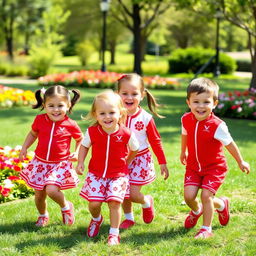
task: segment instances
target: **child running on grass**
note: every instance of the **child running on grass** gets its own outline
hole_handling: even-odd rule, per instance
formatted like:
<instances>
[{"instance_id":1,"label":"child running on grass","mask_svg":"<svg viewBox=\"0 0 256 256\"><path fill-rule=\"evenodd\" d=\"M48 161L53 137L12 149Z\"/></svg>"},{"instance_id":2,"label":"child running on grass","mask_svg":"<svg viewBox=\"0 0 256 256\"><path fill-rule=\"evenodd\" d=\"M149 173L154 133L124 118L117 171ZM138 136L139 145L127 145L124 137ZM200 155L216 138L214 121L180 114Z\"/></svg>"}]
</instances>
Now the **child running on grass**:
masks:
<instances>
[{"instance_id":1,"label":"child running on grass","mask_svg":"<svg viewBox=\"0 0 256 256\"><path fill-rule=\"evenodd\" d=\"M195 226L200 216L203 215L203 225L199 231L195 236L196 239L201 238L208 238L213 236L211 224L213 219L214 209L217 211L220 224L224 226L228 224L230 216L229 209L229 199L225 197L215 198L216 192L224 181L227 171L227 167L226 160L223 153L223 144L236 161L240 169L248 174L250 171L250 167L248 163L244 161L237 146L233 140L224 121L215 116L212 111L216 106L218 102L218 95L219 87L215 82L205 78L198 78L191 81L187 89L187 104L191 111L183 115L182 120L182 128L181 151L180 160L183 165L186 165L186 171L184 181L184 197L187 204L191 210L184 223L185 228L189 229ZM202 188L201 197L201 205L196 197L198 193L199 188Z\"/></svg>"},{"instance_id":2,"label":"child running on grass","mask_svg":"<svg viewBox=\"0 0 256 256\"><path fill-rule=\"evenodd\" d=\"M67 116L67 112L71 112L72 108L76 104L80 97L80 92L77 90L68 91L65 87L59 85L48 88L45 92L45 89L37 90L35 94L37 102L32 108L42 108L47 113L37 115L32 125L32 128L28 134L22 147L19 158L22 161L26 156L28 148L38 139L38 143L35 152L35 156L25 169L21 172L21 176L27 183L31 187L35 189L35 202L39 215L35 226L42 227L48 224L49 220L49 215L47 209L46 197L48 196L60 206L62 215L63 223L67 225L72 225L75 221L73 204L65 199L65 197L61 190L75 188L79 180L75 171L72 166L72 161L77 161L77 154L82 138L82 133L76 122L71 119ZM76 141L75 152L70 154L70 145L72 137Z\"/></svg>"},{"instance_id":3,"label":"child running on grass","mask_svg":"<svg viewBox=\"0 0 256 256\"><path fill-rule=\"evenodd\" d=\"M103 222L103 217L101 214L101 207L103 202L107 202L110 213L110 227L108 241L108 245L116 245L120 243L119 228L121 217L121 203L123 202L129 182L128 165L136 154L139 147L137 139L131 131L124 126L126 115L126 110L119 95L110 90L106 90L96 96L92 105L90 113L88 114L87 119L92 119L95 123L87 129L85 136L79 151L78 162L76 169L77 173L81 175L84 170L84 161L91 146L91 157L85 182L80 194L84 198L89 201L89 210L92 216L87 232L88 237L94 237L98 235L100 227ZM128 147L130 150L128 155Z\"/></svg>"},{"instance_id":4,"label":"child running on grass","mask_svg":"<svg viewBox=\"0 0 256 256\"><path fill-rule=\"evenodd\" d=\"M160 166L161 173L166 181L169 175L168 169L166 164L166 160L159 133L158 132L152 115L150 114L139 106L145 95L146 97L150 111L156 116L161 117L156 111L158 104L153 96L144 86L143 80L141 76L132 73L124 75L117 81L118 91L128 112L128 117L126 121L126 126L132 130L139 142L139 151L134 160L129 164L130 186L130 198L124 200L123 207L125 215L125 220L121 223L120 228L125 229L132 227L135 223L132 207L132 202L141 204L143 220L146 223L151 223L155 217L153 199L151 195L144 195L141 191L142 187L153 182L156 178L153 160L149 149L149 145L151 146Z\"/></svg>"}]
</instances>

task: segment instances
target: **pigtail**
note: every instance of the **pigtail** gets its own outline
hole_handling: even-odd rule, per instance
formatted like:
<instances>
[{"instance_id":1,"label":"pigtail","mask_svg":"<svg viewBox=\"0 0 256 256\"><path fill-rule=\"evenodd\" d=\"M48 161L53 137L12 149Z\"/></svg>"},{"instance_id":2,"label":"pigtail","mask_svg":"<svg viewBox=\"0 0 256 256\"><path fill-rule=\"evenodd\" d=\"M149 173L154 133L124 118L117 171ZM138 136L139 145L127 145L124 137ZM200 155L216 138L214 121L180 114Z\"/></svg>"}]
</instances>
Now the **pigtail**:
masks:
<instances>
[{"instance_id":1,"label":"pigtail","mask_svg":"<svg viewBox=\"0 0 256 256\"><path fill-rule=\"evenodd\" d=\"M69 109L69 113L73 112L72 111L73 106L80 100L81 96L80 91L76 89L72 89L72 91L74 95L72 99L71 100L71 105Z\"/></svg>"},{"instance_id":2,"label":"pigtail","mask_svg":"<svg viewBox=\"0 0 256 256\"><path fill-rule=\"evenodd\" d=\"M160 115L157 113L157 109L160 105L157 102L155 98L149 91L150 90L145 89L144 91L145 91L147 98L148 107L151 112L156 116L160 118L165 118L164 116Z\"/></svg>"},{"instance_id":3,"label":"pigtail","mask_svg":"<svg viewBox=\"0 0 256 256\"><path fill-rule=\"evenodd\" d=\"M35 109L42 107L41 111L43 108L43 98L41 96L41 89L40 89L35 92L35 96L37 103L34 105L32 105L32 108Z\"/></svg>"}]
</instances>

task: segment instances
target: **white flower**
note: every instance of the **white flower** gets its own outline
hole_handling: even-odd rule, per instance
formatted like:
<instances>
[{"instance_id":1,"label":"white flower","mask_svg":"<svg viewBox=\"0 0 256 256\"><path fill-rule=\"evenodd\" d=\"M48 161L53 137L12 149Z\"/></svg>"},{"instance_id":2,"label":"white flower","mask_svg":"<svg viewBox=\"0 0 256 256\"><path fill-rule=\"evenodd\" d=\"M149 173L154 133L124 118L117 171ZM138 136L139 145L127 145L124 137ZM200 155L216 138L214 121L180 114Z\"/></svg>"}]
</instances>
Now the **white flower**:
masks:
<instances>
[{"instance_id":1,"label":"white flower","mask_svg":"<svg viewBox=\"0 0 256 256\"><path fill-rule=\"evenodd\" d=\"M238 113L242 112L242 108L240 107L238 107L237 110Z\"/></svg>"},{"instance_id":2,"label":"white flower","mask_svg":"<svg viewBox=\"0 0 256 256\"><path fill-rule=\"evenodd\" d=\"M22 149L22 146L21 145L17 145L15 148L16 152L17 151Z\"/></svg>"},{"instance_id":3,"label":"white flower","mask_svg":"<svg viewBox=\"0 0 256 256\"><path fill-rule=\"evenodd\" d=\"M14 185L11 180L7 179L6 178L3 182L5 188L9 188L9 189L13 187L14 187Z\"/></svg>"}]
</instances>

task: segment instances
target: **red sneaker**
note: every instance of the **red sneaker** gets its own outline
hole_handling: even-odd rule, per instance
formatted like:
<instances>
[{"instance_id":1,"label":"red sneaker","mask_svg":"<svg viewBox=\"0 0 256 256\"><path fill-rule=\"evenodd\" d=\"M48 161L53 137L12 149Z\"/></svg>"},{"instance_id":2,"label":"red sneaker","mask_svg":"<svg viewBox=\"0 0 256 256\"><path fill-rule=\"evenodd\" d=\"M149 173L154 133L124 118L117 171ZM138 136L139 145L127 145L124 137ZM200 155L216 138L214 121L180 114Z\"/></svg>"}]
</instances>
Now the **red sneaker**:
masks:
<instances>
[{"instance_id":1,"label":"red sneaker","mask_svg":"<svg viewBox=\"0 0 256 256\"><path fill-rule=\"evenodd\" d=\"M122 229L127 229L131 227L135 224L135 221L130 220L126 219L120 224L119 228Z\"/></svg>"},{"instance_id":2,"label":"red sneaker","mask_svg":"<svg viewBox=\"0 0 256 256\"><path fill-rule=\"evenodd\" d=\"M120 236L111 234L109 234L108 239L108 245L113 246L111 245L116 245L120 244Z\"/></svg>"},{"instance_id":3,"label":"red sneaker","mask_svg":"<svg viewBox=\"0 0 256 256\"><path fill-rule=\"evenodd\" d=\"M187 229L192 228L196 225L199 218L202 214L203 213L202 209L202 205L201 207L201 211L198 215L194 214L192 210L189 213L189 214L185 220L184 225L185 228Z\"/></svg>"},{"instance_id":4,"label":"red sneaker","mask_svg":"<svg viewBox=\"0 0 256 256\"><path fill-rule=\"evenodd\" d=\"M73 225L75 221L74 211L74 207L72 203L70 202L68 202L70 209L65 211L62 211L62 219L64 224L67 225Z\"/></svg>"},{"instance_id":5,"label":"red sneaker","mask_svg":"<svg viewBox=\"0 0 256 256\"><path fill-rule=\"evenodd\" d=\"M229 202L228 198L224 197L219 198L224 201L225 206L223 210L224 211L220 211L216 210L218 214L219 221L222 226L224 226L228 224L230 217L229 206Z\"/></svg>"},{"instance_id":6,"label":"red sneaker","mask_svg":"<svg viewBox=\"0 0 256 256\"><path fill-rule=\"evenodd\" d=\"M87 236L91 238L97 236L99 232L101 224L103 223L103 217L102 215L100 221L94 221L92 218L91 221L87 230Z\"/></svg>"},{"instance_id":7,"label":"red sneaker","mask_svg":"<svg viewBox=\"0 0 256 256\"><path fill-rule=\"evenodd\" d=\"M49 217L47 216L39 216L37 220L35 225L38 227L43 227L47 225L49 221Z\"/></svg>"},{"instance_id":8,"label":"red sneaker","mask_svg":"<svg viewBox=\"0 0 256 256\"><path fill-rule=\"evenodd\" d=\"M205 229L200 229L198 233L196 234L194 238L197 239L201 238L205 239L213 236L213 233L208 231Z\"/></svg>"},{"instance_id":9,"label":"red sneaker","mask_svg":"<svg viewBox=\"0 0 256 256\"><path fill-rule=\"evenodd\" d=\"M150 207L146 208L142 208L143 214L143 221L148 224L152 222L155 216L154 213L154 202L152 196L148 195L146 196L149 198L150 202Z\"/></svg>"}]
</instances>

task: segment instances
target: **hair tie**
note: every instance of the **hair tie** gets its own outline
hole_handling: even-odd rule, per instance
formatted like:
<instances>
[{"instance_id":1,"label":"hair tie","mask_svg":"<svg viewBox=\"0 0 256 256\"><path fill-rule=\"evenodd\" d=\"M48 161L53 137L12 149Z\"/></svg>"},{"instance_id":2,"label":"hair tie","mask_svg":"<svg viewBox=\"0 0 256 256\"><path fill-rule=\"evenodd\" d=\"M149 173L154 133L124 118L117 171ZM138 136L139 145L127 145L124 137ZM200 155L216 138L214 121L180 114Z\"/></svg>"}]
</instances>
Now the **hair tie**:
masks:
<instances>
[{"instance_id":1,"label":"hair tie","mask_svg":"<svg viewBox=\"0 0 256 256\"><path fill-rule=\"evenodd\" d=\"M121 76L117 81L119 81L124 78L128 76L125 74L124 74L122 75Z\"/></svg>"},{"instance_id":2,"label":"hair tie","mask_svg":"<svg viewBox=\"0 0 256 256\"><path fill-rule=\"evenodd\" d=\"M40 89L41 94L43 94L44 95L46 91L46 89L44 87Z\"/></svg>"}]
</instances>

